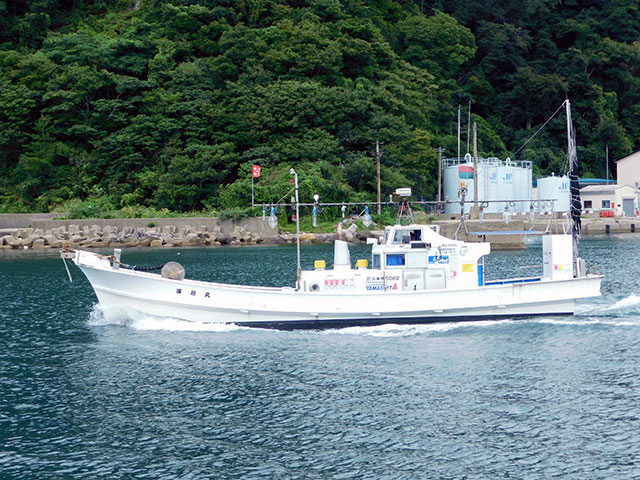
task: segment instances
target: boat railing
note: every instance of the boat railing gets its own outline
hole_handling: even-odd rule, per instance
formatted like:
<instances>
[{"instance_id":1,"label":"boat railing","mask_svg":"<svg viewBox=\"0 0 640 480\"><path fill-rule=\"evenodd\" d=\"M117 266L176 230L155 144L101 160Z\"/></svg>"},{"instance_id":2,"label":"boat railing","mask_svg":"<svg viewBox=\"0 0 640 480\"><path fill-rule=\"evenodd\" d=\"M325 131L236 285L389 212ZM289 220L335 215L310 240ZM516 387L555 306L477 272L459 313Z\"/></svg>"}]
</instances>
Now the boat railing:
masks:
<instances>
[{"instance_id":1,"label":"boat railing","mask_svg":"<svg viewBox=\"0 0 640 480\"><path fill-rule=\"evenodd\" d=\"M484 285L502 285L507 284L528 283L538 281L541 279L541 275L537 276L529 276L525 277L521 276L522 270L533 269L540 269L542 265L525 265L521 266L518 266L517 270L518 274L518 278L499 279L486 281Z\"/></svg>"},{"instance_id":2,"label":"boat railing","mask_svg":"<svg viewBox=\"0 0 640 480\"><path fill-rule=\"evenodd\" d=\"M523 270L532 269L540 269L543 267L540 265L524 265L522 266L518 266L517 271L518 271L518 275L519 279L521 277L521 273Z\"/></svg>"},{"instance_id":3,"label":"boat railing","mask_svg":"<svg viewBox=\"0 0 640 480\"><path fill-rule=\"evenodd\" d=\"M522 277L524 278L506 279L490 280L485 282L484 286L497 285L515 284L522 283L530 283L540 281L542 277Z\"/></svg>"},{"instance_id":4,"label":"boat railing","mask_svg":"<svg viewBox=\"0 0 640 480\"><path fill-rule=\"evenodd\" d=\"M449 206L463 207L478 206L481 213L492 204L498 204L505 207L506 211L512 214L539 214L555 211L554 204L558 199L513 199L469 200L460 196L456 199L432 200L415 200L400 202L392 200L377 202L346 202L298 203L299 208L340 207L345 209L358 208L362 209L361 213L350 215L350 219L354 220L361 219L365 207L374 206L400 208L404 205L420 208L429 214L443 214ZM291 203L278 203L278 208L295 208L295 202ZM255 207L262 207L265 212L275 204L254 204ZM530 208L514 208L521 204L524 204ZM468 216L468 207L463 215Z\"/></svg>"},{"instance_id":5,"label":"boat railing","mask_svg":"<svg viewBox=\"0 0 640 480\"><path fill-rule=\"evenodd\" d=\"M479 157L477 162L479 167L517 167L531 170L533 166L532 161L522 160L512 160L508 158L503 160L496 157L489 157L487 158ZM473 165L473 159L469 156L462 157L444 158L443 161L443 168L448 168L463 165Z\"/></svg>"}]
</instances>

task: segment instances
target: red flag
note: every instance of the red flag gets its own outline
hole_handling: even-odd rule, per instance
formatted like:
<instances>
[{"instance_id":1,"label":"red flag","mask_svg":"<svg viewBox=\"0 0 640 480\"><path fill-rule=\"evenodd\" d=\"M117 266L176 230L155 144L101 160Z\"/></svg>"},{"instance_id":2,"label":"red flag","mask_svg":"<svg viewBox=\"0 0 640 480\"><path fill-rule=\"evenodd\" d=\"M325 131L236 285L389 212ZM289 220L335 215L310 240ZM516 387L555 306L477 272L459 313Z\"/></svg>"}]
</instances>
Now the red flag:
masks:
<instances>
[{"instance_id":1,"label":"red flag","mask_svg":"<svg viewBox=\"0 0 640 480\"><path fill-rule=\"evenodd\" d=\"M252 168L252 177L254 178L256 178L260 177L261 173L261 169L260 165L253 165Z\"/></svg>"}]
</instances>

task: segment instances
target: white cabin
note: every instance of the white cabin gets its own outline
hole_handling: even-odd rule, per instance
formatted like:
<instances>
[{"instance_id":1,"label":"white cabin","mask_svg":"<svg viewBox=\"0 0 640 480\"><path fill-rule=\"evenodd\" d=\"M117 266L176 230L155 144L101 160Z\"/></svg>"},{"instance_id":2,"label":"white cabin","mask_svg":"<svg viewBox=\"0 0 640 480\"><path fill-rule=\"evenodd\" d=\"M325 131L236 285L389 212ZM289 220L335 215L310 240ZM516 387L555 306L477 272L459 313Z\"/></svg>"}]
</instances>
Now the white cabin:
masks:
<instances>
[{"instance_id":1,"label":"white cabin","mask_svg":"<svg viewBox=\"0 0 640 480\"><path fill-rule=\"evenodd\" d=\"M316 292L343 292L347 293L379 291L389 292L400 291L420 291L442 289L466 289L484 285L484 277L482 257L490 253L490 243L467 243L450 239L440 235L438 226L420 225L403 225L387 226L383 236L372 248L371 269L366 260L359 260L355 269L351 268L347 242L336 241L334 269L326 270L322 261L316 263L316 270L301 272L301 291Z\"/></svg>"}]
</instances>

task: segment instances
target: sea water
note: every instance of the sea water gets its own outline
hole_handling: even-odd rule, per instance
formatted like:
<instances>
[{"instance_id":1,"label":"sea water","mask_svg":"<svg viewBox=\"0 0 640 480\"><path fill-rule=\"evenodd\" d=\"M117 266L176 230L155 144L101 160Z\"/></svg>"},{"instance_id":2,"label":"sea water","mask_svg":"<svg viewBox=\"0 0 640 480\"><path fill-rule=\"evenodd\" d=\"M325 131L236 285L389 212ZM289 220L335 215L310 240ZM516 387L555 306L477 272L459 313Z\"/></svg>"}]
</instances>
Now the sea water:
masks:
<instances>
[{"instance_id":1,"label":"sea water","mask_svg":"<svg viewBox=\"0 0 640 480\"><path fill-rule=\"evenodd\" d=\"M175 320L128 315L107 319L101 313L90 285L75 266L71 266L72 284L55 252L0 251L0 478L49 479L139 478L158 479L313 479L606 478L640 478L640 336L639 237L632 235L583 237L580 254L605 275L601 297L579 302L576 316L555 316L536 319L446 323L415 326L390 325L319 331L274 331L223 326L196 326ZM124 250L123 262L150 266L172 260L182 262L189 278L259 285L293 284L295 277L295 246L202 249ZM539 263L540 247L535 245L525 252L495 252L484 267L490 278L513 277L518 267ZM308 269L316 258L331 259L330 246L303 246L303 265ZM352 248L352 259L368 257L368 248Z\"/></svg>"}]
</instances>

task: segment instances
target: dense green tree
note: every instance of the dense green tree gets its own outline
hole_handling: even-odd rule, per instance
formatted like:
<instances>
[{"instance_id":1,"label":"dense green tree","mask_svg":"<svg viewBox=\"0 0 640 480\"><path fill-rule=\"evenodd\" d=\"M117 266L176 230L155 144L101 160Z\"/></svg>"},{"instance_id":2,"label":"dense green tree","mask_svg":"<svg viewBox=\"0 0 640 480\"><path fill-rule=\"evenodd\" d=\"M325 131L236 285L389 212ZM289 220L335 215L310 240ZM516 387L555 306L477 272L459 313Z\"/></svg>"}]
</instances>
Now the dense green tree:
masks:
<instances>
[{"instance_id":1,"label":"dense green tree","mask_svg":"<svg viewBox=\"0 0 640 480\"><path fill-rule=\"evenodd\" d=\"M447 80L459 75L461 66L473 58L476 52L475 38L470 30L461 25L452 17L437 10L434 15L427 17L421 14L415 14L398 23L397 28L399 33L401 56L412 64L424 69L434 76L438 80Z\"/></svg>"},{"instance_id":2,"label":"dense green tree","mask_svg":"<svg viewBox=\"0 0 640 480\"><path fill-rule=\"evenodd\" d=\"M585 175L603 175L605 147L614 160L640 147L640 9L635 1L483 0L358 1L354 0L255 0L240 2L221 0L160 0L0 1L0 210L51 209L72 199L95 200L94 205L122 207L141 205L177 210L246 207L250 201L250 164L262 164L263 174L256 186L261 202L275 201L286 193L289 167L297 168L305 197L318 193L326 201L374 200L376 191L374 142L383 142L383 190L388 193L400 186L411 186L418 197L434 198L437 146L445 147L445 155L457 155L456 109L471 102L481 155L512 156L569 96ZM536 173L562 173L566 146L564 120L556 117L516 158L534 162Z\"/></svg>"}]
</instances>

